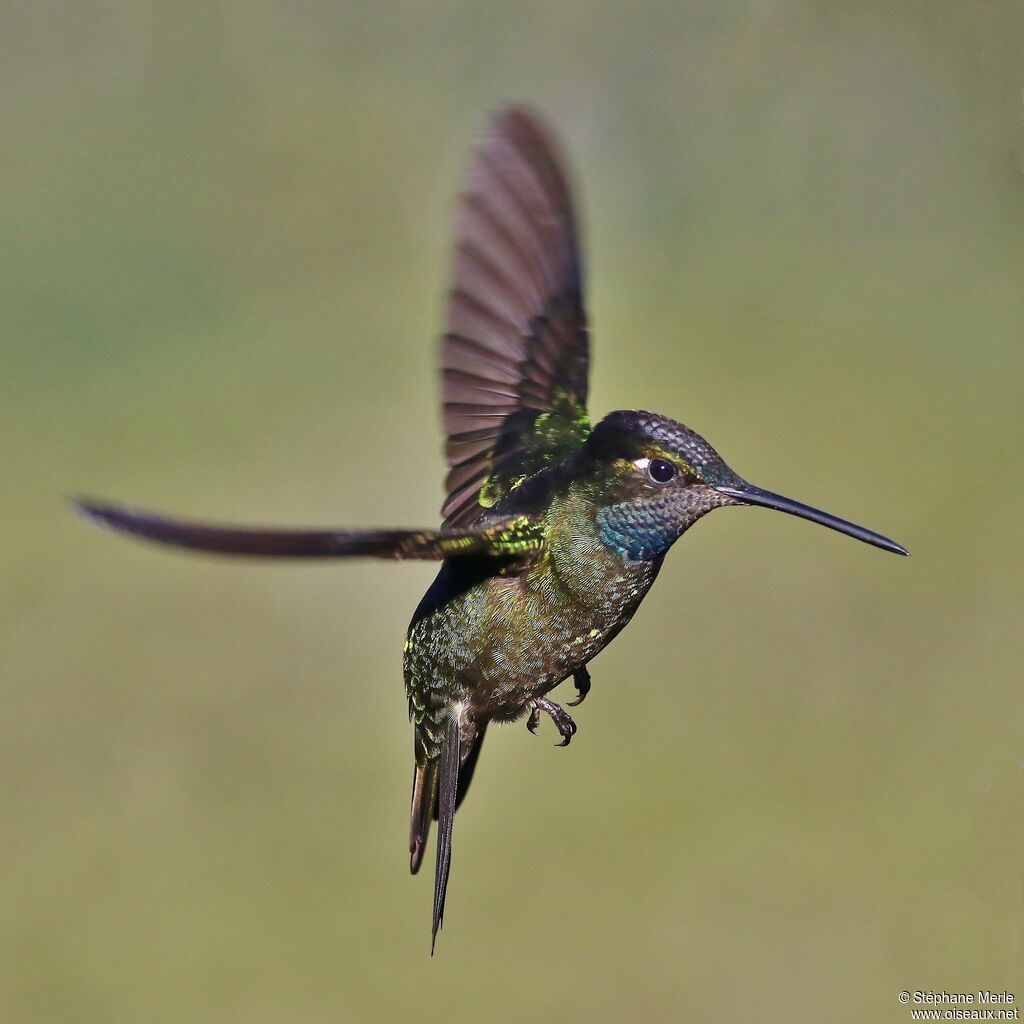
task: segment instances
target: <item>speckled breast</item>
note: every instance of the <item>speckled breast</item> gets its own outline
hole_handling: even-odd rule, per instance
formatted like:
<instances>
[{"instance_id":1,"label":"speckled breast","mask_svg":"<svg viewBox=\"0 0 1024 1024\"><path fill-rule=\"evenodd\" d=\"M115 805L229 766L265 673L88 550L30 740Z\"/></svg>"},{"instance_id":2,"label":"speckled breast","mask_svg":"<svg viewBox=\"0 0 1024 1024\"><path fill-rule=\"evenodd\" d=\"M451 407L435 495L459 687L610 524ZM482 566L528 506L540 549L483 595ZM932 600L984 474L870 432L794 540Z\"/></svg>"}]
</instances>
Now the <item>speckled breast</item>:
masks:
<instances>
[{"instance_id":1,"label":"speckled breast","mask_svg":"<svg viewBox=\"0 0 1024 1024\"><path fill-rule=\"evenodd\" d=\"M406 684L415 720L424 710L461 702L476 720L509 720L522 714L531 698L547 692L599 652L629 620L656 577L661 562L626 562L605 550L580 552L578 536L571 548L556 544L522 574L484 578L413 622L406 647Z\"/></svg>"}]
</instances>

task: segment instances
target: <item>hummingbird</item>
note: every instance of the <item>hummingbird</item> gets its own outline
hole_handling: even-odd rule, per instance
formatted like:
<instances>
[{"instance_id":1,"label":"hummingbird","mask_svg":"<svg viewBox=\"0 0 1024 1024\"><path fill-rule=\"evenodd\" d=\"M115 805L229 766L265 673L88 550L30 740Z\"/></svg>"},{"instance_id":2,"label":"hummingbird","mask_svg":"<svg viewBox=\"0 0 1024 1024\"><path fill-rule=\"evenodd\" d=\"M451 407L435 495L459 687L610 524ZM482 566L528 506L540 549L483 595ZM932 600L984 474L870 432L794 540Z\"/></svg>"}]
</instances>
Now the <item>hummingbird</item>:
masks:
<instances>
[{"instance_id":1,"label":"hummingbird","mask_svg":"<svg viewBox=\"0 0 1024 1024\"><path fill-rule=\"evenodd\" d=\"M451 861L454 818L472 779L489 724L521 720L535 733L543 716L549 717L566 747L578 729L570 714L548 695L558 684L571 679L578 706L592 689L587 664L623 630L650 589L674 543L707 512L729 506L757 506L796 515L888 551L907 556L907 549L878 533L749 483L732 470L706 440L682 423L648 411L615 410L592 425L587 410L589 342L580 241L570 181L557 139L537 114L520 105L507 105L492 117L473 157L456 209L454 258L440 355L447 476L440 529L301 530L210 524L87 499L75 501L79 511L101 526L166 545L230 555L293 559L367 556L382 559L439 561L439 572L411 617L402 662L414 752L409 842L411 872L420 870L433 820L438 822L431 941L432 954L443 919Z\"/></svg>"}]
</instances>

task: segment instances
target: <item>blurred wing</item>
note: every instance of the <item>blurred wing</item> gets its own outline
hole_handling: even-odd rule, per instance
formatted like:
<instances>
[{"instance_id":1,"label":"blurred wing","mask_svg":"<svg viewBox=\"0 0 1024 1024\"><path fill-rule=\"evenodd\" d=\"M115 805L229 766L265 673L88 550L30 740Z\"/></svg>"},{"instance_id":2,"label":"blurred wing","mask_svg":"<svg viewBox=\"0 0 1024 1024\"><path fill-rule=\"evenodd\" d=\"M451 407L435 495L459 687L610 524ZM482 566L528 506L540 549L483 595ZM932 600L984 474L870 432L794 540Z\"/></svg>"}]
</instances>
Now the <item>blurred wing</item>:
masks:
<instances>
[{"instance_id":1,"label":"blurred wing","mask_svg":"<svg viewBox=\"0 0 1024 1024\"><path fill-rule=\"evenodd\" d=\"M589 433L586 406L589 353L580 258L571 195L554 141L536 117L516 106L498 112L476 154L457 210L455 266L442 350L443 416L449 469L443 513L446 527L468 526L521 480L574 452Z\"/></svg>"},{"instance_id":2,"label":"blurred wing","mask_svg":"<svg viewBox=\"0 0 1024 1024\"><path fill-rule=\"evenodd\" d=\"M537 553L543 547L543 533L525 514L494 520L480 528L433 531L394 530L372 531L298 530L247 528L183 520L134 509L82 500L74 502L76 509L98 525L166 545L201 551L243 556L304 558L360 556L400 560L438 560L476 555L504 558L522 558Z\"/></svg>"}]
</instances>

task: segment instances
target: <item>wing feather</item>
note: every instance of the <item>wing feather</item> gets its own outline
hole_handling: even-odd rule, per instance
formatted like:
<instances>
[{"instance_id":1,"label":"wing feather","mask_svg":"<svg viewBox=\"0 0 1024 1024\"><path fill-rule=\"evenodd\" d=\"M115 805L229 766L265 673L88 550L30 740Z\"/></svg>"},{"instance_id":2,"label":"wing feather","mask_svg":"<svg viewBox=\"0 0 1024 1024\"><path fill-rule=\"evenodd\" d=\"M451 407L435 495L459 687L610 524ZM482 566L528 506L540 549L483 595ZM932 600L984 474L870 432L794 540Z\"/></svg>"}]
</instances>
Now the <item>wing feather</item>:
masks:
<instances>
[{"instance_id":1,"label":"wing feather","mask_svg":"<svg viewBox=\"0 0 1024 1024\"><path fill-rule=\"evenodd\" d=\"M79 512L100 526L169 546L228 555L285 558L366 557L401 560L439 560L481 555L497 558L523 558L540 551L544 542L542 530L528 517L521 515L499 518L472 528L444 529L440 531L394 530L355 531L334 529L302 530L242 527L174 518L142 510L88 500L77 500L72 503Z\"/></svg>"},{"instance_id":2,"label":"wing feather","mask_svg":"<svg viewBox=\"0 0 1024 1024\"><path fill-rule=\"evenodd\" d=\"M455 258L441 359L448 473L444 506L445 528L469 526L522 479L573 453L589 432L586 410L589 352L576 221L568 182L555 141L534 114L513 105L497 113L475 155L457 210Z\"/></svg>"}]
</instances>

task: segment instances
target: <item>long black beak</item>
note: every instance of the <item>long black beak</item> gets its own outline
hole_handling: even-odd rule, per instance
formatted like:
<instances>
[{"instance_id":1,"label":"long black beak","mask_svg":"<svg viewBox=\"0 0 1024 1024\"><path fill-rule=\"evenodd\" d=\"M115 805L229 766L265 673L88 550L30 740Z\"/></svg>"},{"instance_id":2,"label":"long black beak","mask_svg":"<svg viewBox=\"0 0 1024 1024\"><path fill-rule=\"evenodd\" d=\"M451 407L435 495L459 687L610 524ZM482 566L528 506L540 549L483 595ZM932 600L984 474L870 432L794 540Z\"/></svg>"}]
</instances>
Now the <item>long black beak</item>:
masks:
<instances>
[{"instance_id":1,"label":"long black beak","mask_svg":"<svg viewBox=\"0 0 1024 1024\"><path fill-rule=\"evenodd\" d=\"M717 486L717 490L743 503L761 506L801 517L885 550L905 556L909 555L907 549L895 542L877 533L804 504L763 489L744 483L741 487Z\"/></svg>"}]
</instances>

